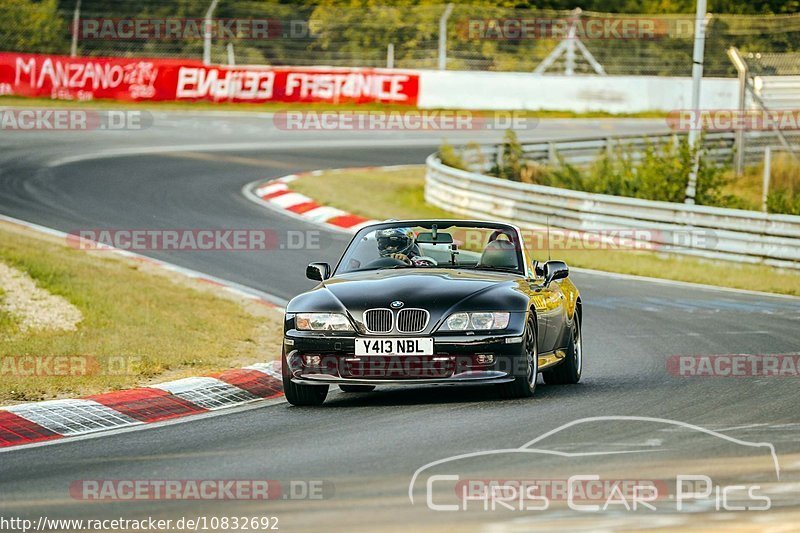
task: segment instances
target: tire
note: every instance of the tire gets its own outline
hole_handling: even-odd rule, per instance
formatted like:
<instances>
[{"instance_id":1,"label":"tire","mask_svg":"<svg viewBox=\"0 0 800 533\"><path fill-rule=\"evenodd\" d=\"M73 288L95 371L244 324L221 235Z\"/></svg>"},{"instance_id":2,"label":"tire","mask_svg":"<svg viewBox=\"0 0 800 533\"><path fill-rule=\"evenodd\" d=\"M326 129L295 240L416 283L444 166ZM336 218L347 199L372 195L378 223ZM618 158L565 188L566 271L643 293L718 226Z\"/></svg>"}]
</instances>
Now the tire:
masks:
<instances>
[{"instance_id":1,"label":"tire","mask_svg":"<svg viewBox=\"0 0 800 533\"><path fill-rule=\"evenodd\" d=\"M543 377L546 384L550 385L577 384L581 378L582 366L582 329L580 315L576 315L571 332L571 337L566 358L559 364L553 368L543 372Z\"/></svg>"},{"instance_id":2,"label":"tire","mask_svg":"<svg viewBox=\"0 0 800 533\"><path fill-rule=\"evenodd\" d=\"M285 355L282 355L282 379L284 392L286 400L292 405L297 406L317 406L322 404L326 399L329 389L329 385L303 385L297 384L291 381L291 373Z\"/></svg>"},{"instance_id":3,"label":"tire","mask_svg":"<svg viewBox=\"0 0 800 533\"><path fill-rule=\"evenodd\" d=\"M514 368L512 370L518 372L521 367L525 372L515 376L514 381L498 385L500 395L505 399L527 398L533 396L536 387L536 383L538 376L538 350L536 329L534 321L530 316L526 325L522 347L522 351L517 360L512 362ZM522 361L521 366L517 361Z\"/></svg>"},{"instance_id":4,"label":"tire","mask_svg":"<svg viewBox=\"0 0 800 533\"><path fill-rule=\"evenodd\" d=\"M341 384L337 387L343 392L348 393L364 393L373 391L377 387L373 385L353 385Z\"/></svg>"}]
</instances>

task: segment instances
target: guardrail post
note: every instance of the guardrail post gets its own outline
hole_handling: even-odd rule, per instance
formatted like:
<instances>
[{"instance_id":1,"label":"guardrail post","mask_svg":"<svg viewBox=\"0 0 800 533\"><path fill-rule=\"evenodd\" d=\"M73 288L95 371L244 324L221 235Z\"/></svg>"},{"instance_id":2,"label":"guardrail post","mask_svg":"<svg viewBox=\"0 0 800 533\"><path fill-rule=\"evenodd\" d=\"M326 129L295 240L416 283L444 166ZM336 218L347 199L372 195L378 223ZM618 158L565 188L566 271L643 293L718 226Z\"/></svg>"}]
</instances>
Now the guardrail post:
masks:
<instances>
[{"instance_id":1,"label":"guardrail post","mask_svg":"<svg viewBox=\"0 0 800 533\"><path fill-rule=\"evenodd\" d=\"M608 136L605 140L606 145L605 143L606 156L610 159L613 155L613 138Z\"/></svg>"},{"instance_id":2,"label":"guardrail post","mask_svg":"<svg viewBox=\"0 0 800 533\"><path fill-rule=\"evenodd\" d=\"M557 153L554 142L548 142L548 160L549 164L554 165L556 164L558 160L557 157Z\"/></svg>"}]
</instances>

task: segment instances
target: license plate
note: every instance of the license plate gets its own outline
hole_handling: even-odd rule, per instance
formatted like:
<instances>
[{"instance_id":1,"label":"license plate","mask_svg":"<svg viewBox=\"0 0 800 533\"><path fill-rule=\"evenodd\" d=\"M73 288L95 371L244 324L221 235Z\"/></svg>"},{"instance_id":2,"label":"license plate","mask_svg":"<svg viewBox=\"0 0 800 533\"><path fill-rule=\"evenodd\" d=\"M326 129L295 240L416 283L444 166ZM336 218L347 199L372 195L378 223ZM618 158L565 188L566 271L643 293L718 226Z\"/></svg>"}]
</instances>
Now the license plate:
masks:
<instances>
[{"instance_id":1,"label":"license plate","mask_svg":"<svg viewBox=\"0 0 800 533\"><path fill-rule=\"evenodd\" d=\"M420 356L433 355L433 338L355 338L355 355L360 356L379 355L377 356L392 355L413 355Z\"/></svg>"}]
</instances>

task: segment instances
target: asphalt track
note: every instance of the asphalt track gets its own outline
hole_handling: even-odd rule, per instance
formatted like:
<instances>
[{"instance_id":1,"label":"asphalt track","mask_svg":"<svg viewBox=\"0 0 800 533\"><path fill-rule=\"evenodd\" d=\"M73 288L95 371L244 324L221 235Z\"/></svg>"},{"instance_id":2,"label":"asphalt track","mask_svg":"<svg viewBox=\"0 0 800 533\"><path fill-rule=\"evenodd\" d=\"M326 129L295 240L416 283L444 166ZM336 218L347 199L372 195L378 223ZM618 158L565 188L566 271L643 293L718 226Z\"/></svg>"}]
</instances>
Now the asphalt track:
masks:
<instances>
[{"instance_id":1,"label":"asphalt track","mask_svg":"<svg viewBox=\"0 0 800 533\"><path fill-rule=\"evenodd\" d=\"M771 354L799 352L800 306L796 300L581 273L573 274L584 299L584 378L579 386L540 386L533 400L500 401L491 391L479 388L392 388L361 395L332 394L322 408L295 408L281 402L173 424L0 454L0 509L3 517L98 518L277 516L281 530L443 528L509 530L566 528L571 530L701 526L785 530L800 523L800 426L797 378L690 378L673 376L665 369L668 356L698 354ZM89 228L274 228L284 244L289 231L319 231L319 249L278 249L268 252L153 252L149 255L260 289L287 300L312 284L303 278L303 265L312 260L335 260L348 238L263 209L242 197L241 186L256 179L320 168L418 163L435 148L441 133L299 133L274 130L267 116L158 114L153 128L143 132L3 133L0 139L0 213L66 231ZM680 474L707 474L720 486L757 484L771 498L771 511L712 512L715 501L698 502L679 512L668 497L655 510L628 511L618 506L595 513L572 511L557 500L546 510L481 510L477 504L464 511L433 511L425 505L427 469L417 479L414 504L408 498L413 473L428 463L459 454L518 447L551 430L584 418L600 416L648 417L672 420L594 420L564 429L535 445L561 454L508 452L470 457L438 467L437 474L458 474L463 479L564 479L570 475L598 473L609 479L674 479ZM70 483L84 479L271 479L286 485L291 481L325 480L325 498L320 500L236 501L83 501L69 496ZM616 132L657 131L661 124L647 121L546 121L522 137L549 138ZM498 132L463 132L447 136L452 140L496 140ZM751 447L719 437L774 445L780 468L780 481L766 447ZM712 435L676 423L694 424L720 433ZM436 493L434 501L454 503L452 495Z\"/></svg>"}]
</instances>

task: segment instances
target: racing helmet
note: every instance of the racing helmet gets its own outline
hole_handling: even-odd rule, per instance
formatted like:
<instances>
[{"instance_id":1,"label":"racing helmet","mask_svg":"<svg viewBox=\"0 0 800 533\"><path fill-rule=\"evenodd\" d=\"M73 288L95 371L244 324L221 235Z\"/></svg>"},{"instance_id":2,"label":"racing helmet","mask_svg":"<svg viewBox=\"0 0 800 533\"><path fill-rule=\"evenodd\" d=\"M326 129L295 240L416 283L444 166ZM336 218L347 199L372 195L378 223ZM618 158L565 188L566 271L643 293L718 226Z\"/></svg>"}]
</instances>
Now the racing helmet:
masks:
<instances>
[{"instance_id":1,"label":"racing helmet","mask_svg":"<svg viewBox=\"0 0 800 533\"><path fill-rule=\"evenodd\" d=\"M407 228L388 228L376 231L376 238L378 250L381 257L388 257L396 253L408 255L414 246L414 236L412 231Z\"/></svg>"}]
</instances>

